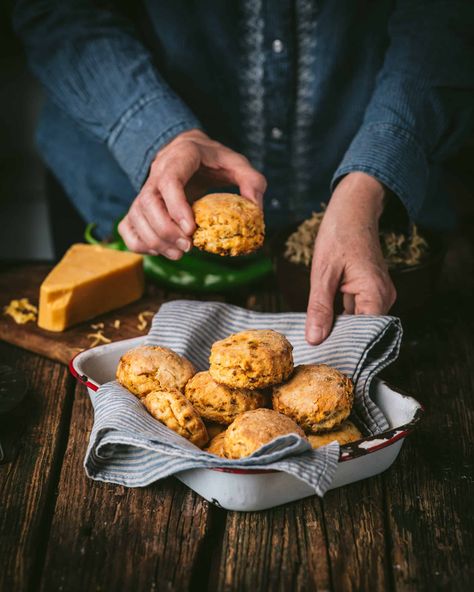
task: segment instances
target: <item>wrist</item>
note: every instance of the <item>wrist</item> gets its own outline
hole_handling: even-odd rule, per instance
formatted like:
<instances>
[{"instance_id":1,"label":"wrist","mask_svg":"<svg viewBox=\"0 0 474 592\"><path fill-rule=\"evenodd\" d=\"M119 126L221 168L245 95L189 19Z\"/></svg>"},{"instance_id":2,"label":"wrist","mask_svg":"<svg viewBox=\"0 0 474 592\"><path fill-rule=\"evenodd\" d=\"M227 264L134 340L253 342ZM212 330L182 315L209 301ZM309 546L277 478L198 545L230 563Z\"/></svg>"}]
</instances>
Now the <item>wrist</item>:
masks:
<instances>
[{"instance_id":1,"label":"wrist","mask_svg":"<svg viewBox=\"0 0 474 592\"><path fill-rule=\"evenodd\" d=\"M342 207L347 208L356 215L360 215L364 217L369 217L378 221L383 212L384 206L387 200L389 192L385 186L375 178L363 172L352 172L343 177L337 186L331 198L331 203L336 202Z\"/></svg>"}]
</instances>

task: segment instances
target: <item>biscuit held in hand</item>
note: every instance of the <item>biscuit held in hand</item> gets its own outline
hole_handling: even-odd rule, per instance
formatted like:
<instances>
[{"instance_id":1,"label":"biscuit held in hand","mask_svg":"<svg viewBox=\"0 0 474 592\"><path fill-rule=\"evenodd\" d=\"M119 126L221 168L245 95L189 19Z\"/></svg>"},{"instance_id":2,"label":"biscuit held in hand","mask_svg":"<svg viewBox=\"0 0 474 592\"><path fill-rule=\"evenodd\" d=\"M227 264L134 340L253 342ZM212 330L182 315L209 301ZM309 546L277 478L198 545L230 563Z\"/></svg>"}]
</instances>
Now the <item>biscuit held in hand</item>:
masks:
<instances>
[{"instance_id":1,"label":"biscuit held in hand","mask_svg":"<svg viewBox=\"0 0 474 592\"><path fill-rule=\"evenodd\" d=\"M208 434L205 426L202 420L190 402L186 399L182 393L177 390L172 390L168 391L154 391L148 394L142 401L144 405L152 416L172 430L193 443L199 447L203 447L209 440Z\"/></svg>"},{"instance_id":2,"label":"biscuit held in hand","mask_svg":"<svg viewBox=\"0 0 474 592\"><path fill-rule=\"evenodd\" d=\"M225 424L230 424L240 413L265 406L267 399L261 392L255 390L243 389L232 389L224 385L216 383L211 376L209 372L199 372L188 382L185 388L185 396L189 400L204 419L215 422Z\"/></svg>"},{"instance_id":3,"label":"biscuit held in hand","mask_svg":"<svg viewBox=\"0 0 474 592\"><path fill-rule=\"evenodd\" d=\"M314 434L308 435L308 439L313 448L318 448L334 441L337 441L341 446L360 439L363 437L361 433L355 425L351 421L347 420L329 432L325 432L318 434Z\"/></svg>"},{"instance_id":4,"label":"biscuit held in hand","mask_svg":"<svg viewBox=\"0 0 474 592\"><path fill-rule=\"evenodd\" d=\"M168 390L176 389L183 392L186 383L195 373L194 367L187 359L168 348L156 346L141 346L128 351L120 359L116 375L118 382L136 396L143 397L153 390Z\"/></svg>"},{"instance_id":5,"label":"biscuit held in hand","mask_svg":"<svg viewBox=\"0 0 474 592\"><path fill-rule=\"evenodd\" d=\"M273 410L263 408L244 413L237 417L225 432L225 436L223 440L224 455L228 458L241 458L250 455L263 446L278 437L292 433L294 433L305 439L307 439L302 429L291 419Z\"/></svg>"},{"instance_id":6,"label":"biscuit held in hand","mask_svg":"<svg viewBox=\"0 0 474 592\"><path fill-rule=\"evenodd\" d=\"M262 210L253 202L239 195L223 193L221 194L210 194L196 201L192 206L197 227L193 236L193 244L200 249L214 254L235 256L249 254L260 248L263 244L265 228Z\"/></svg>"},{"instance_id":7,"label":"biscuit held in hand","mask_svg":"<svg viewBox=\"0 0 474 592\"><path fill-rule=\"evenodd\" d=\"M231 388L262 389L286 380L293 370L292 346L285 336L273 330L249 330L233 334L222 340L215 342L211 348L209 372L214 380Z\"/></svg>"},{"instance_id":8,"label":"biscuit held in hand","mask_svg":"<svg viewBox=\"0 0 474 592\"><path fill-rule=\"evenodd\" d=\"M334 368L323 364L297 365L291 379L284 384L273 387L273 408L278 411L290 417L308 432L316 433L326 431L343 422L350 414L353 402L353 383L349 378Z\"/></svg>"}]
</instances>

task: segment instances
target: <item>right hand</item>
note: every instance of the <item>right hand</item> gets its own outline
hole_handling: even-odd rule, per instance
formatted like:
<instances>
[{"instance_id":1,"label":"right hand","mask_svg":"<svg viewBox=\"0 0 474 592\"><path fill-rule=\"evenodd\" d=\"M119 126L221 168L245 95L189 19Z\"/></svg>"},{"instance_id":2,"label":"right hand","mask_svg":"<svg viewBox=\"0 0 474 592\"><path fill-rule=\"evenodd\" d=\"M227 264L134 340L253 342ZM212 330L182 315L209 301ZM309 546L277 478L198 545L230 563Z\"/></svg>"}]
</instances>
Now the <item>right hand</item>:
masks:
<instances>
[{"instance_id":1,"label":"right hand","mask_svg":"<svg viewBox=\"0 0 474 592\"><path fill-rule=\"evenodd\" d=\"M194 199L203 195L213 187L228 185L238 185L241 194L262 207L263 194L266 188L266 179L255 170L244 156L211 139L202 131L195 129L180 134L158 152L151 166L149 175L140 192L133 202L127 214L119 224L118 230L130 250L137 252L163 255L170 259L177 260L192 247L191 237L195 229L195 220L187 198Z\"/></svg>"}]
</instances>

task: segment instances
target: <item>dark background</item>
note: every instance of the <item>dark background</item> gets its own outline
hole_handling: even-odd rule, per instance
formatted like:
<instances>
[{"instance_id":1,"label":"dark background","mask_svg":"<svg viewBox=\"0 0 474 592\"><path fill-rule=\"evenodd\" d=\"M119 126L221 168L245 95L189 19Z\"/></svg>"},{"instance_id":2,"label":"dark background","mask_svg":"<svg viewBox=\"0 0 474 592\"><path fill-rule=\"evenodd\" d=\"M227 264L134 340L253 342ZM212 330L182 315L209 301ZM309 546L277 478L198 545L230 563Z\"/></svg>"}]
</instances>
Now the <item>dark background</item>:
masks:
<instances>
[{"instance_id":1,"label":"dark background","mask_svg":"<svg viewBox=\"0 0 474 592\"><path fill-rule=\"evenodd\" d=\"M59 257L70 242L81 239L83 226L74 210L66 201L43 165L35 146L35 124L41 107L42 89L29 71L21 44L11 29L9 3L0 2L0 223L0 260L49 260ZM453 176L453 192L460 215L460 226L465 228L471 226L474 219L474 137L463 148L448 164Z\"/></svg>"}]
</instances>

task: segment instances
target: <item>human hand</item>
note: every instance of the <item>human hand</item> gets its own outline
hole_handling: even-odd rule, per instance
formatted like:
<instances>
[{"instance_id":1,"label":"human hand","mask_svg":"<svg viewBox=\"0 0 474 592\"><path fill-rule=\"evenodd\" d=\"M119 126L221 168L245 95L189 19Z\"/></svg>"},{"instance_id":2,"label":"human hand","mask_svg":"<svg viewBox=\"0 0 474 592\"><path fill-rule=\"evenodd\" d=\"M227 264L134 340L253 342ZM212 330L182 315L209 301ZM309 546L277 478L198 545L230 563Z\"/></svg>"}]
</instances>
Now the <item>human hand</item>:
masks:
<instances>
[{"instance_id":1,"label":"human hand","mask_svg":"<svg viewBox=\"0 0 474 592\"><path fill-rule=\"evenodd\" d=\"M344 177L337 186L328 205L316 239L311 272L311 287L308 305L306 327L306 338L308 342L315 345L324 341L331 331L334 315L334 299L338 289L342 292L344 312L348 314L386 314L395 302L396 293L383 257L379 239L379 219L382 212L385 193L385 187L374 178L364 173L355 172Z\"/></svg>"},{"instance_id":2,"label":"human hand","mask_svg":"<svg viewBox=\"0 0 474 592\"><path fill-rule=\"evenodd\" d=\"M238 185L241 194L262 207L263 194L266 188L266 179L255 170L244 156L211 139L202 131L196 129L181 133L158 152L151 166L148 178L118 228L119 232L130 250L138 252L164 255L170 259L178 259L192 247L191 237L195 229L195 222L188 199L194 199L203 195L212 187L227 185Z\"/></svg>"}]
</instances>

